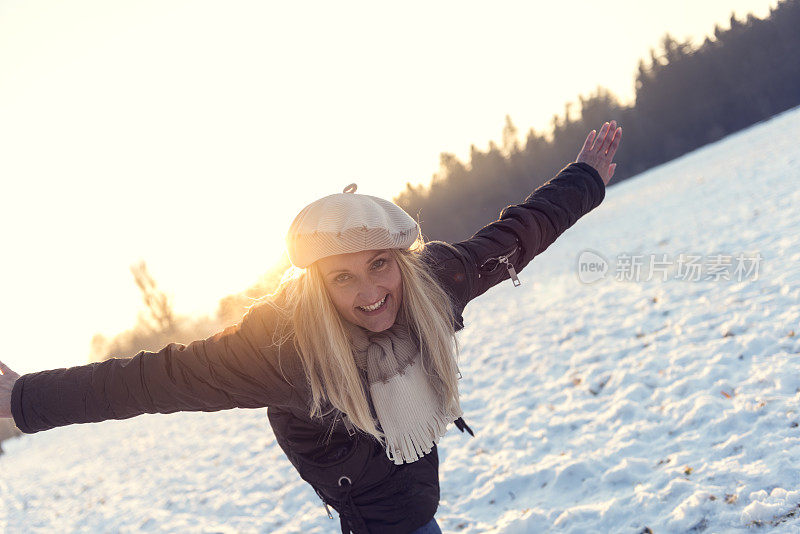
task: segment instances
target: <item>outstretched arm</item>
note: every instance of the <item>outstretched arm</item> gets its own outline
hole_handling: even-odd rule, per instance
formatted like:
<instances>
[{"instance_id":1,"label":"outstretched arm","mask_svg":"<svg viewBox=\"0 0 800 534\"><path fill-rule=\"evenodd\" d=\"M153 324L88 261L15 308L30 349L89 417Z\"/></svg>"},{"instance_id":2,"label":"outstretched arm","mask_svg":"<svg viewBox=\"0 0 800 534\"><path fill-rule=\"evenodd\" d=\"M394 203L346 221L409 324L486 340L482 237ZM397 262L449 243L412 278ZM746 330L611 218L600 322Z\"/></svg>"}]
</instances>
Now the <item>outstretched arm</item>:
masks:
<instances>
[{"instance_id":1,"label":"outstretched arm","mask_svg":"<svg viewBox=\"0 0 800 534\"><path fill-rule=\"evenodd\" d=\"M605 187L613 175L617 164L611 162L621 141L621 130L614 121L603 125L598 135L594 130L589 133L575 161L564 168L553 178L539 187L522 203L505 207L497 220L481 229L470 238L452 245L436 241L428 243L430 257L434 259L434 270L439 271L441 282L448 287L456 302L456 306L462 310L468 302L502 281L516 276L534 257L543 252L565 231L581 217L599 205L605 197Z\"/></svg>"},{"instance_id":2,"label":"outstretched arm","mask_svg":"<svg viewBox=\"0 0 800 534\"><path fill-rule=\"evenodd\" d=\"M291 374L281 367L276 348L271 345L270 315L263 305L252 308L240 323L229 327L206 339L194 341L188 345L171 343L157 353L143 351L131 358L113 358L102 362L68 368L43 371L24 375L12 381L14 373L0 378L0 412L6 416L12 415L17 426L26 434L69 424L128 418L145 413L172 413L178 411L215 411L237 407L252 408L286 404L292 393L292 387L284 376Z\"/></svg>"}]
</instances>

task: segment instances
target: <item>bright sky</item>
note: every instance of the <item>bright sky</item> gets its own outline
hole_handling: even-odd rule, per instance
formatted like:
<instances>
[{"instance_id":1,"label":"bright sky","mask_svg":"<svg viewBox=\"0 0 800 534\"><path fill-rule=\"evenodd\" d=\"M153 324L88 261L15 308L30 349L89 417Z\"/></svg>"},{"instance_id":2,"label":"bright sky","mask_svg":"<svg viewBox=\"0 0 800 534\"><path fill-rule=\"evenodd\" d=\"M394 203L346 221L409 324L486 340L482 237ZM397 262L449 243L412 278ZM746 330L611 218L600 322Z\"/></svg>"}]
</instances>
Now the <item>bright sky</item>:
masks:
<instances>
[{"instance_id":1,"label":"bright sky","mask_svg":"<svg viewBox=\"0 0 800 534\"><path fill-rule=\"evenodd\" d=\"M726 28L731 14L765 16L777 0L630 0L534 2L317 2L208 1L8 0L0 2L0 179L2 183L2 321L4 345L0 359L20 373L85 363L93 333L113 334L131 326L142 303L128 266L144 258L158 284L172 294L178 313L213 313L220 297L247 288L278 257L291 218L307 203L357 181L360 192L390 198L408 182L427 182L437 168L441 151L466 157L471 143L485 149L490 139L498 139L507 113L521 131L547 129L553 114L563 113L564 103L603 85L625 100L631 99L637 59L648 56L665 32L700 43L717 23Z\"/></svg>"}]
</instances>

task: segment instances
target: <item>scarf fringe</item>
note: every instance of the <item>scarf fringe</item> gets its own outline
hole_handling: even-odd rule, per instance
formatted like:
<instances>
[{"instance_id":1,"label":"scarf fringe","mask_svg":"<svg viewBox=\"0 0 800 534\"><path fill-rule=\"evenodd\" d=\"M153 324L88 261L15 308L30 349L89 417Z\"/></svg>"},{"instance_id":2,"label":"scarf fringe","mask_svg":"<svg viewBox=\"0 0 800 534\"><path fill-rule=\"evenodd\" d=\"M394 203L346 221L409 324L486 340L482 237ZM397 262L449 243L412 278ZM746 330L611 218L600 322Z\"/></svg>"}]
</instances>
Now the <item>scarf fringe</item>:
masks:
<instances>
[{"instance_id":1,"label":"scarf fringe","mask_svg":"<svg viewBox=\"0 0 800 534\"><path fill-rule=\"evenodd\" d=\"M438 444L442 436L446 434L448 425L463 414L463 412L456 415L443 415L440 410L435 416L428 420L416 422L409 428L399 429L402 433L398 435L387 436L386 451L388 458L398 465L407 462L414 462L431 452L433 445Z\"/></svg>"},{"instance_id":2,"label":"scarf fringe","mask_svg":"<svg viewBox=\"0 0 800 534\"><path fill-rule=\"evenodd\" d=\"M404 373L397 375L385 383L378 382L371 385L371 395L385 438L384 442L387 457L398 465L407 462L413 462L430 452L433 447L447 431L447 426L464 413L458 404L447 409L441 406L439 395L427 379L418 356L417 360L405 368Z\"/></svg>"}]
</instances>

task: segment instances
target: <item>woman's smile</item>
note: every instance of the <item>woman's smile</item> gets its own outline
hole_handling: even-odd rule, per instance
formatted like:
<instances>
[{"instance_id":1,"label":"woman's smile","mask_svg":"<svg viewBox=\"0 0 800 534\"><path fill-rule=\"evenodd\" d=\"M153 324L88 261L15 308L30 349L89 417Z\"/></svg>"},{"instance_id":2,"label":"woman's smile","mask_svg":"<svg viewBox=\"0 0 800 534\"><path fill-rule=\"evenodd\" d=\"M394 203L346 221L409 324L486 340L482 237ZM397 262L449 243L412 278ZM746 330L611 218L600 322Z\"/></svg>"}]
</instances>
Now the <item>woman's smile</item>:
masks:
<instances>
[{"instance_id":1,"label":"woman's smile","mask_svg":"<svg viewBox=\"0 0 800 534\"><path fill-rule=\"evenodd\" d=\"M357 306L358 309L365 313L371 314L375 314L385 309L385 304L389 295L387 293L383 298L376 302L370 305L366 306Z\"/></svg>"}]
</instances>

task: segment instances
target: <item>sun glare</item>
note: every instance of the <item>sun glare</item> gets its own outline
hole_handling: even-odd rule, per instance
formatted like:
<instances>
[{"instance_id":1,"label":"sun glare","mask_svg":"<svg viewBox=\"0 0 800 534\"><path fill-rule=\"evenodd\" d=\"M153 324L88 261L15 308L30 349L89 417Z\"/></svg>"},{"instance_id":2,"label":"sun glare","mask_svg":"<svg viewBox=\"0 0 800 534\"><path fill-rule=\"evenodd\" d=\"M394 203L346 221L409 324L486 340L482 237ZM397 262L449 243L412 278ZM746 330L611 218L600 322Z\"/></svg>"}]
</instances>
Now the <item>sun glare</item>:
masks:
<instances>
[{"instance_id":1,"label":"sun glare","mask_svg":"<svg viewBox=\"0 0 800 534\"><path fill-rule=\"evenodd\" d=\"M465 160L473 143L482 148L499 135L507 113L521 129L546 129L553 114L563 112L564 104L602 84L624 97L631 89L636 64L668 29L680 37L711 32L716 21L726 25L731 11L765 13L772 1L703 2L697 12L664 4L618 0L601 9L591 2L502 4L491 8L460 3L426 3L390 12L372 2L346 6L320 2L311 11L294 4L139 1L126 3L87 0L66 3L5 1L0 9L0 174L6 185L0 218L8 260L2 268L5 322L16 336L8 363L24 371L85 362L90 339L95 332L110 334L131 327L142 304L128 267L142 259L181 313L213 313L220 298L247 289L282 256L284 233L299 208L354 181L363 193L390 198L408 183L428 182L438 168L440 152L450 152ZM42 335L30 318L41 315L43 302L57 322L36 354L30 354L26 340ZM584 55L602 42L607 49L588 63Z\"/></svg>"}]
</instances>

